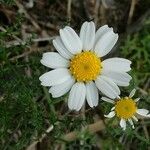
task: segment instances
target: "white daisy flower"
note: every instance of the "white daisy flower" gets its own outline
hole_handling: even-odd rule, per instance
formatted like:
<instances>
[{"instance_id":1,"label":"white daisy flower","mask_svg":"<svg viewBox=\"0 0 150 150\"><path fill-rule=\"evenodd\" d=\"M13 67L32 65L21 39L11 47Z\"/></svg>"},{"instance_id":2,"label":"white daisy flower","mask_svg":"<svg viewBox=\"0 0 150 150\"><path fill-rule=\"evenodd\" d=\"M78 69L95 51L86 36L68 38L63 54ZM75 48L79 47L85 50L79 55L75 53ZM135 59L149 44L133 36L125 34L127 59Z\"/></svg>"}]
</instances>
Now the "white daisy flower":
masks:
<instances>
[{"instance_id":1,"label":"white daisy flower","mask_svg":"<svg viewBox=\"0 0 150 150\"><path fill-rule=\"evenodd\" d=\"M111 112L107 115L103 115L108 118L114 118L112 117L116 116L121 119L120 121L120 125L123 130L127 129L126 128L126 122L128 121L132 127L133 129L134 127L133 120L138 121L138 120L136 116L136 115L140 115L144 117L150 117L150 114L148 110L144 109L138 109L136 102L137 102L141 99L139 98L137 98L133 99L133 97L135 93L135 92L137 90L133 89L130 94L129 97L126 97L120 98L115 101L111 99L104 97L102 97L102 100L113 104L116 106L112 107Z\"/></svg>"},{"instance_id":2,"label":"white daisy flower","mask_svg":"<svg viewBox=\"0 0 150 150\"><path fill-rule=\"evenodd\" d=\"M131 61L123 58L110 58L102 61L102 57L109 53L117 41L119 35L114 33L112 28L110 28L106 25L102 26L95 34L95 24L92 22L85 22L82 26L80 31L80 35L79 37L72 28L68 26L60 30L60 36L53 40L53 44L56 49L59 53L53 52L48 52L43 54L43 58L41 59L41 63L46 66L55 69L44 74L40 77L41 85L46 86L50 86L49 92L51 93L54 98L59 97L65 94L70 91L68 102L68 105L71 110L80 110L82 106L86 99L91 108L98 105L99 94L98 93L98 89L105 95L111 98L116 98L120 93L118 86L128 86L131 79L131 76L125 72L130 71L130 67Z\"/></svg>"}]
</instances>

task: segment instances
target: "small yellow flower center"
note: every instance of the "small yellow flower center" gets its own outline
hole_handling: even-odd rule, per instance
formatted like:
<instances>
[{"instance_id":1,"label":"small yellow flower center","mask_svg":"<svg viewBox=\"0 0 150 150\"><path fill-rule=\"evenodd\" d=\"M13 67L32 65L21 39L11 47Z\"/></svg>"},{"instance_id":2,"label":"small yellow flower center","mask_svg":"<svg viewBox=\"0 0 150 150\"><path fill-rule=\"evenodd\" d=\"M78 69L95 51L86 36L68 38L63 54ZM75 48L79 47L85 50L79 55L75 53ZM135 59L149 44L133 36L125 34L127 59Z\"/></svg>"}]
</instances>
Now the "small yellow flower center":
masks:
<instances>
[{"instance_id":1,"label":"small yellow flower center","mask_svg":"<svg viewBox=\"0 0 150 150\"><path fill-rule=\"evenodd\" d=\"M128 119L135 115L137 109L136 104L133 99L132 99L128 97L125 97L116 102L115 109L116 114L119 118Z\"/></svg>"},{"instance_id":2,"label":"small yellow flower center","mask_svg":"<svg viewBox=\"0 0 150 150\"><path fill-rule=\"evenodd\" d=\"M100 74L102 67L100 58L98 58L98 56L94 53L90 51L84 51L86 52L82 52L76 55L71 59L70 66L70 70L75 79L80 82L87 82L93 80L95 80L98 75Z\"/></svg>"}]
</instances>

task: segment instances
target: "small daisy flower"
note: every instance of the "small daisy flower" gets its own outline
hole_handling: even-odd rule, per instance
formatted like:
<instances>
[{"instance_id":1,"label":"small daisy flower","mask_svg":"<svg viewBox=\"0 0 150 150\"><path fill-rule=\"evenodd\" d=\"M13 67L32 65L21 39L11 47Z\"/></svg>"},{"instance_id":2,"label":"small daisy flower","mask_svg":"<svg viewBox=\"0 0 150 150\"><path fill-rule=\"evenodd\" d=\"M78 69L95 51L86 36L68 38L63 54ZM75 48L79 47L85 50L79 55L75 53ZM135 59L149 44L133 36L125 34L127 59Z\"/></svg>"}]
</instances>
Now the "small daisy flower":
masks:
<instances>
[{"instance_id":1,"label":"small daisy flower","mask_svg":"<svg viewBox=\"0 0 150 150\"><path fill-rule=\"evenodd\" d=\"M82 106L86 99L91 108L98 105L99 94L98 93L98 89L105 95L111 98L116 98L120 94L120 90L118 86L128 86L132 76L126 73L131 69L130 67L131 61L123 58L110 58L102 61L102 57L109 53L117 41L119 35L114 33L112 28L110 28L106 25L102 26L95 34L95 24L92 22L86 22L82 24L79 37L76 33L71 27L67 26L59 31L60 36L53 40L53 44L56 49L59 53L53 52L48 52L43 54L43 58L41 59L41 63L46 66L54 70L48 72L44 74L40 77L41 85L50 87L49 91L54 98L59 97L65 94L70 91L68 101L68 105L71 110L80 110Z\"/></svg>"},{"instance_id":2,"label":"small daisy flower","mask_svg":"<svg viewBox=\"0 0 150 150\"><path fill-rule=\"evenodd\" d=\"M117 99L117 101L115 101L111 99L104 97L102 97L102 100L107 102L112 103L116 106L112 107L111 112L107 115L103 115L108 118L114 118L112 117L116 116L121 119L120 121L120 125L123 130L127 129L126 128L126 122L128 121L132 127L133 129L134 127L133 120L138 121L137 117L136 116L136 115L140 115L144 117L150 117L149 111L145 109L138 109L136 102L137 102L141 99L139 98L137 98L133 99L133 97L135 93L135 91L137 90L133 89L130 94L129 97L125 97Z\"/></svg>"}]
</instances>

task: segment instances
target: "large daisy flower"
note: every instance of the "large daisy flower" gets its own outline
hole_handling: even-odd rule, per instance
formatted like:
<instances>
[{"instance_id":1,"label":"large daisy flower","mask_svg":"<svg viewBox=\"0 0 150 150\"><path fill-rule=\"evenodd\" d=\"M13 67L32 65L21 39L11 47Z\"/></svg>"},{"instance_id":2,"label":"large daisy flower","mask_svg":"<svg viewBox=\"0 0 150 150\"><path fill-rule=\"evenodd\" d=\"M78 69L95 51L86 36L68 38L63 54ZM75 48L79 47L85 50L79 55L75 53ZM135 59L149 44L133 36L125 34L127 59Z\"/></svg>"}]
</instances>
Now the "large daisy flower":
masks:
<instances>
[{"instance_id":1,"label":"large daisy flower","mask_svg":"<svg viewBox=\"0 0 150 150\"><path fill-rule=\"evenodd\" d=\"M111 112L107 115L104 116L108 118L113 118L114 116L118 116L116 117L120 118L120 125L123 130L127 129L126 128L126 122L129 122L133 129L134 127L133 120L138 121L137 117L135 116L140 115L144 117L150 117L150 114L148 110L144 109L138 109L137 104L136 104L140 99L141 98L137 98L133 99L133 97L135 93L135 91L137 90L133 89L128 97L125 97L119 98L116 100L115 101L111 99L104 97L102 97L102 100L107 102L115 104L114 105L114 107L112 107Z\"/></svg>"},{"instance_id":2,"label":"large daisy flower","mask_svg":"<svg viewBox=\"0 0 150 150\"><path fill-rule=\"evenodd\" d=\"M102 61L102 57L109 53L117 41L119 35L114 33L112 28L110 28L106 25L102 26L95 34L95 24L92 22L86 22L82 24L79 37L76 33L71 27L67 26L59 31L60 35L53 40L53 44L56 49L59 53L53 52L48 52L43 54L43 58L41 59L41 63L46 66L54 70L48 72L44 74L40 77L41 85L50 87L49 91L54 98L59 97L70 91L68 101L68 105L71 110L79 110L82 106L86 99L91 108L98 105L99 94L98 93L98 88L105 96L112 98L116 98L120 93L118 86L128 86L131 79L131 76L126 73L131 69L130 67L131 61L123 58L110 58Z\"/></svg>"}]
</instances>

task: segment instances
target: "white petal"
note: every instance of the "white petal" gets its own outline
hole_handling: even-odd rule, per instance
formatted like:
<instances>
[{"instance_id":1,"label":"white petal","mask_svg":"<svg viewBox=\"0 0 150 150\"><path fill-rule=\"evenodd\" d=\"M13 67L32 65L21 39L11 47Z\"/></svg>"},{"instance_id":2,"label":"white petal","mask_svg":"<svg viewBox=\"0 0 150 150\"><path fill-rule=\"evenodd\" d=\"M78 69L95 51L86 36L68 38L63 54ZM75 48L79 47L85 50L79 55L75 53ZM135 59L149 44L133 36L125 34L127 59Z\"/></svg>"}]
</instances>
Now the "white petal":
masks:
<instances>
[{"instance_id":1,"label":"white petal","mask_svg":"<svg viewBox=\"0 0 150 150\"><path fill-rule=\"evenodd\" d=\"M106 97L104 97L100 98L104 101L114 104L114 100L110 99Z\"/></svg>"},{"instance_id":2,"label":"white petal","mask_svg":"<svg viewBox=\"0 0 150 150\"><path fill-rule=\"evenodd\" d=\"M107 32L98 40L98 41L95 46L94 50L96 54L100 57L102 57L109 53L116 43L118 39L118 34L115 34L112 30Z\"/></svg>"},{"instance_id":3,"label":"white petal","mask_svg":"<svg viewBox=\"0 0 150 150\"><path fill-rule=\"evenodd\" d=\"M95 84L96 83L93 83L92 81L86 84L86 98L88 103L90 107L93 107L98 105L98 99L99 95L98 94L98 90Z\"/></svg>"},{"instance_id":4,"label":"white petal","mask_svg":"<svg viewBox=\"0 0 150 150\"><path fill-rule=\"evenodd\" d=\"M131 98L135 95L136 89L134 89L130 92L129 97Z\"/></svg>"},{"instance_id":5,"label":"white petal","mask_svg":"<svg viewBox=\"0 0 150 150\"><path fill-rule=\"evenodd\" d=\"M102 39L102 36L108 32L113 30L113 29L108 27L108 25L105 25L101 27L97 30L95 37L95 44L94 44L95 46L101 37Z\"/></svg>"},{"instance_id":6,"label":"white petal","mask_svg":"<svg viewBox=\"0 0 150 150\"><path fill-rule=\"evenodd\" d=\"M75 110L79 111L81 108L85 100L86 91L86 87L85 87L84 83L77 83L79 82L75 83L71 89L68 100L68 105L69 109L74 110Z\"/></svg>"},{"instance_id":7,"label":"white petal","mask_svg":"<svg viewBox=\"0 0 150 150\"><path fill-rule=\"evenodd\" d=\"M76 33L71 27L67 26L63 29L60 29L60 35L62 40L64 44L67 49L68 50L73 54L80 53L82 49L82 44L80 39Z\"/></svg>"},{"instance_id":8,"label":"white petal","mask_svg":"<svg viewBox=\"0 0 150 150\"><path fill-rule=\"evenodd\" d=\"M104 69L104 71L103 69L101 74L110 78L119 86L129 86L129 83L132 78L130 75L125 72L115 72L109 71Z\"/></svg>"},{"instance_id":9,"label":"white petal","mask_svg":"<svg viewBox=\"0 0 150 150\"><path fill-rule=\"evenodd\" d=\"M56 98L61 96L67 93L71 88L75 82L76 81L72 78L69 79L62 83L51 87L49 90L49 93L53 94L52 95L52 97Z\"/></svg>"},{"instance_id":10,"label":"white petal","mask_svg":"<svg viewBox=\"0 0 150 150\"><path fill-rule=\"evenodd\" d=\"M131 63L132 62L127 59L121 58L114 57L116 58L110 58L103 61L102 64L103 69L106 71L106 70L116 72L127 72L131 70L130 65Z\"/></svg>"},{"instance_id":11,"label":"white petal","mask_svg":"<svg viewBox=\"0 0 150 150\"><path fill-rule=\"evenodd\" d=\"M71 76L69 70L64 68L60 68L58 69L57 69L50 71L46 73L41 76L40 76L39 80L41 81L41 85L46 86L51 86L63 83L64 82L71 78Z\"/></svg>"},{"instance_id":12,"label":"white petal","mask_svg":"<svg viewBox=\"0 0 150 150\"><path fill-rule=\"evenodd\" d=\"M113 99L119 96L120 94L120 90L116 84L110 79L102 75L100 75L96 80L96 82L95 80L96 85L100 91L108 97Z\"/></svg>"},{"instance_id":13,"label":"white petal","mask_svg":"<svg viewBox=\"0 0 150 150\"><path fill-rule=\"evenodd\" d=\"M148 116L149 111L146 109L137 109L136 113L138 113L140 115L145 117Z\"/></svg>"},{"instance_id":14,"label":"white petal","mask_svg":"<svg viewBox=\"0 0 150 150\"><path fill-rule=\"evenodd\" d=\"M93 46L95 38L95 26L94 22L87 22L83 23L83 24L80 31L80 38L82 42L83 46L83 50L89 50L93 49Z\"/></svg>"},{"instance_id":15,"label":"white petal","mask_svg":"<svg viewBox=\"0 0 150 150\"><path fill-rule=\"evenodd\" d=\"M73 56L66 48L63 43L60 37L55 37L57 38L53 40L53 44L56 49L64 58L69 59Z\"/></svg>"},{"instance_id":16,"label":"white petal","mask_svg":"<svg viewBox=\"0 0 150 150\"><path fill-rule=\"evenodd\" d=\"M111 111L115 110L115 107L113 107L112 106Z\"/></svg>"},{"instance_id":17,"label":"white petal","mask_svg":"<svg viewBox=\"0 0 150 150\"><path fill-rule=\"evenodd\" d=\"M64 58L59 54L55 52L46 52L48 53L44 53L42 58L40 62L44 65L51 68L55 68L68 67L69 65L69 61Z\"/></svg>"},{"instance_id":18,"label":"white petal","mask_svg":"<svg viewBox=\"0 0 150 150\"><path fill-rule=\"evenodd\" d=\"M137 122L139 120L134 116L131 117Z\"/></svg>"},{"instance_id":19,"label":"white petal","mask_svg":"<svg viewBox=\"0 0 150 150\"><path fill-rule=\"evenodd\" d=\"M121 129L122 127L124 131L126 128L126 123L125 119L121 119L120 123Z\"/></svg>"},{"instance_id":20,"label":"white petal","mask_svg":"<svg viewBox=\"0 0 150 150\"><path fill-rule=\"evenodd\" d=\"M134 101L137 102L141 99L139 98L135 98Z\"/></svg>"},{"instance_id":21,"label":"white petal","mask_svg":"<svg viewBox=\"0 0 150 150\"><path fill-rule=\"evenodd\" d=\"M133 123L132 119L128 119L129 122L133 129L135 128Z\"/></svg>"},{"instance_id":22,"label":"white petal","mask_svg":"<svg viewBox=\"0 0 150 150\"><path fill-rule=\"evenodd\" d=\"M108 114L109 115L103 115L108 118L113 118L115 115L115 111L113 111Z\"/></svg>"}]
</instances>

